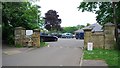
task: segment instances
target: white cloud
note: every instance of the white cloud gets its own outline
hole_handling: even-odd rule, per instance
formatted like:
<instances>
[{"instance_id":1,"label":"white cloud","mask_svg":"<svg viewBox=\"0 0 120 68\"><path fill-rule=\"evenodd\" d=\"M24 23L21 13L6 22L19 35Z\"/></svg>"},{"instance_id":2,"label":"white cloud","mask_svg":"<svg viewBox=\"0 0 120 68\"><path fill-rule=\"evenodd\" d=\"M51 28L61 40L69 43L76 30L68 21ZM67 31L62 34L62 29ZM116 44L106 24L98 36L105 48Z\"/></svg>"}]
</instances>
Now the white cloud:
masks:
<instances>
[{"instance_id":1,"label":"white cloud","mask_svg":"<svg viewBox=\"0 0 120 68\"><path fill-rule=\"evenodd\" d=\"M74 26L79 24L80 25L86 25L86 23L92 23L90 24L95 23L96 23L96 19L95 21L96 17L95 19L96 15L94 13L88 12L83 12L83 14L80 10L79 12L77 7L79 6L79 5L81 1L79 0L40 0L40 2L36 3L41 6L42 16L44 16L44 15L48 10L52 9L57 11L59 15L62 20L61 26Z\"/></svg>"}]
</instances>

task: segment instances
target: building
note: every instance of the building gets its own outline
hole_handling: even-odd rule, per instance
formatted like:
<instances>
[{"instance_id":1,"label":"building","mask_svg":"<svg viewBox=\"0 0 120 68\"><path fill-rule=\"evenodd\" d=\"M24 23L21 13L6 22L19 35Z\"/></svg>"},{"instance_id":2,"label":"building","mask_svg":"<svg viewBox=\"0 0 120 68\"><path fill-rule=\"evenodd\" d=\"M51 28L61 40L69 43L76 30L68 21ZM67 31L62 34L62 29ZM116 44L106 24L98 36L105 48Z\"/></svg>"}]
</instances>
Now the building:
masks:
<instances>
[{"instance_id":1,"label":"building","mask_svg":"<svg viewBox=\"0 0 120 68\"><path fill-rule=\"evenodd\" d=\"M88 26L81 29L79 29L75 31L75 35L76 39L84 39L84 30L82 29L87 29L88 28L92 29L92 32L97 32L101 31L99 32L103 31L102 26L100 24L96 23L92 24Z\"/></svg>"}]
</instances>

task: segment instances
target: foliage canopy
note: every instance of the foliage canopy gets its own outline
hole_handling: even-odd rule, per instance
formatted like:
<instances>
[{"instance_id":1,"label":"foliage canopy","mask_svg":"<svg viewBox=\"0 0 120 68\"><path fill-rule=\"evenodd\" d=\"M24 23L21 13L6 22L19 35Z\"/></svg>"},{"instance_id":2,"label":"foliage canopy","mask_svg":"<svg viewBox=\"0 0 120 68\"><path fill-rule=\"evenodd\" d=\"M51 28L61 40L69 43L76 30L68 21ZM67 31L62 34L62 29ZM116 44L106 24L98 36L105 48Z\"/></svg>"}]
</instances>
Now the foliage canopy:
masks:
<instances>
[{"instance_id":1,"label":"foliage canopy","mask_svg":"<svg viewBox=\"0 0 120 68\"><path fill-rule=\"evenodd\" d=\"M50 31L58 30L56 31L61 30L61 25L60 27L61 21L61 19L57 18L60 16L56 13L59 13L54 10L48 10L46 14L45 12L45 18L44 16L45 22L45 28Z\"/></svg>"},{"instance_id":2,"label":"foliage canopy","mask_svg":"<svg viewBox=\"0 0 120 68\"><path fill-rule=\"evenodd\" d=\"M78 8L80 10L83 12L85 11L94 12L96 15L97 13L96 19L99 24L104 25L105 23L112 22L113 24L113 3L111 2L81 2L81 3ZM115 13L116 19L117 24L120 23L120 18L119 20L120 16L120 2L115 2L115 11L116 15Z\"/></svg>"},{"instance_id":3,"label":"foliage canopy","mask_svg":"<svg viewBox=\"0 0 120 68\"><path fill-rule=\"evenodd\" d=\"M39 28L40 24L41 26L42 19L40 19L40 11L39 11L37 6L35 5L33 5L29 2L3 2L2 5L2 32L3 38L1 39L6 41L6 43L10 43L13 44L14 40L14 29L15 27L19 27L19 26L23 27L27 29L32 29Z\"/></svg>"}]
</instances>

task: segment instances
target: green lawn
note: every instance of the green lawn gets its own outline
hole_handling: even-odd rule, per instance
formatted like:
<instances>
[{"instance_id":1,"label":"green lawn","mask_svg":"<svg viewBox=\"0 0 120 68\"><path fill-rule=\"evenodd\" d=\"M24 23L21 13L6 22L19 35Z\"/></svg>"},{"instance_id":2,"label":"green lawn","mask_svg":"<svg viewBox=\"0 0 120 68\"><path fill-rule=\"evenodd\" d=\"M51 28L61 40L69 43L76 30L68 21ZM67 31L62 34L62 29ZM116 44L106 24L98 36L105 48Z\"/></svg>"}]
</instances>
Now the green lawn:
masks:
<instances>
[{"instance_id":1,"label":"green lawn","mask_svg":"<svg viewBox=\"0 0 120 68\"><path fill-rule=\"evenodd\" d=\"M110 66L112 68L111 66L117 66L119 65L120 68L120 65L118 61L119 61L120 57L119 58L120 51L114 50L110 50L96 49L92 50L94 51L90 51L84 50L84 54L83 59L87 59L85 60L89 59L93 59L96 60L94 59L99 60L105 60L109 67ZM114 68L115 67L113 67L113 68Z\"/></svg>"}]
</instances>

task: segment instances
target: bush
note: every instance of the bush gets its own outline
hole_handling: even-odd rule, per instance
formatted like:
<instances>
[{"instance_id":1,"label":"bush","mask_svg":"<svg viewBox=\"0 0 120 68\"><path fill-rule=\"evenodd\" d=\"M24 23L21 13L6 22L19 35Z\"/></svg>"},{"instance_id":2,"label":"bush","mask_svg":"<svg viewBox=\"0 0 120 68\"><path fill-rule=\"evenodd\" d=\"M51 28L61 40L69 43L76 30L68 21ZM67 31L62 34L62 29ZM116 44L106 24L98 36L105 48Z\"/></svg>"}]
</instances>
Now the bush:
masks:
<instances>
[{"instance_id":1,"label":"bush","mask_svg":"<svg viewBox=\"0 0 120 68\"><path fill-rule=\"evenodd\" d=\"M12 35L10 35L7 40L7 41L10 46L13 45L15 40L14 41L14 36Z\"/></svg>"},{"instance_id":2,"label":"bush","mask_svg":"<svg viewBox=\"0 0 120 68\"><path fill-rule=\"evenodd\" d=\"M20 44L16 44L15 47L19 48L24 47Z\"/></svg>"}]
</instances>

